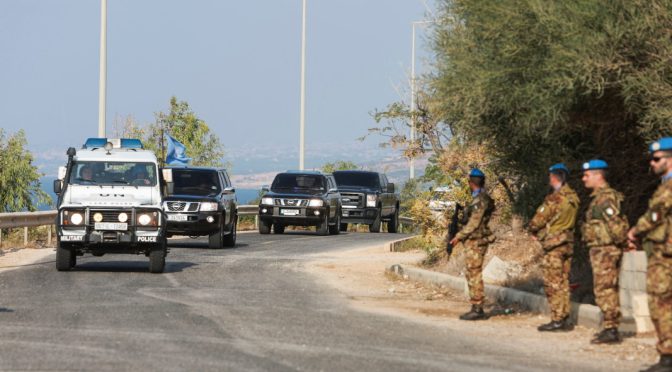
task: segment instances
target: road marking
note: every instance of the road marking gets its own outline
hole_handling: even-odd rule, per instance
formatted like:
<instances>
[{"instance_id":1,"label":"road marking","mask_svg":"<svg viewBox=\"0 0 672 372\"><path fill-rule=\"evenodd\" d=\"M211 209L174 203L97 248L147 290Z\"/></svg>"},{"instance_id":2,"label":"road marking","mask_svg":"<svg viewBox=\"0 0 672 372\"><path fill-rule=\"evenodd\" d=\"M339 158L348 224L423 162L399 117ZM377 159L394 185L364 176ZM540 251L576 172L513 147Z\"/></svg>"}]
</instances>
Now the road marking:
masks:
<instances>
[{"instance_id":1,"label":"road marking","mask_svg":"<svg viewBox=\"0 0 672 372\"><path fill-rule=\"evenodd\" d=\"M177 288L180 287L180 284L176 278L170 273L166 274L163 274L164 277L166 277L173 287Z\"/></svg>"}]
</instances>

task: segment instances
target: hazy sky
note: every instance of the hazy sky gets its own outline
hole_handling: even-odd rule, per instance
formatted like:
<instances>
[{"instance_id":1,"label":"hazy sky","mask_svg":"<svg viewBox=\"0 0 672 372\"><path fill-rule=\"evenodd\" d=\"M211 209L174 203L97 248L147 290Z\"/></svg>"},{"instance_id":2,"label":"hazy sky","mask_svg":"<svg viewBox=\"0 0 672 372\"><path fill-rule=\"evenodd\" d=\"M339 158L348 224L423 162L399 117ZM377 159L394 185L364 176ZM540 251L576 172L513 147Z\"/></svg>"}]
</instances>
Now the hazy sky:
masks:
<instances>
[{"instance_id":1,"label":"hazy sky","mask_svg":"<svg viewBox=\"0 0 672 372\"><path fill-rule=\"evenodd\" d=\"M251 146L292 145L298 150L301 0L108 0L108 95L107 118L109 135L115 115L132 115L142 123L153 121L154 112L166 110L171 94L187 101L221 138L228 151ZM0 128L13 132L21 128L27 131L30 149L40 150L80 145L84 138L97 135L100 0L1 0L0 10ZM351 143L373 125L370 112L400 98L395 86L406 89L411 54L411 22L426 17L427 9L421 0L308 0L307 103L307 126L306 139L308 143ZM427 52L419 48L418 60L420 72ZM422 48L423 34L419 32L418 41Z\"/></svg>"}]
</instances>

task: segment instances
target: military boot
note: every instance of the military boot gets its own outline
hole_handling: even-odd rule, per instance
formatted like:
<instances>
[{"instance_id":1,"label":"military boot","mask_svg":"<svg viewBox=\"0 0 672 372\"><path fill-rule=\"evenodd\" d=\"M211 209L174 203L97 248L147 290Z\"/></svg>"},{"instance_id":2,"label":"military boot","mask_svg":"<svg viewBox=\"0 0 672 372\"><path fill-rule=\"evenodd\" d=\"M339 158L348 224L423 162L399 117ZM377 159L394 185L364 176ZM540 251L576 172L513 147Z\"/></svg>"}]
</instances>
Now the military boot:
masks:
<instances>
[{"instance_id":1,"label":"military boot","mask_svg":"<svg viewBox=\"0 0 672 372\"><path fill-rule=\"evenodd\" d=\"M591 342L593 344L614 344L619 343L622 341L619 334L618 330L615 328L606 328L597 335Z\"/></svg>"},{"instance_id":2,"label":"military boot","mask_svg":"<svg viewBox=\"0 0 672 372\"><path fill-rule=\"evenodd\" d=\"M486 319L487 317L484 312L482 306L478 305L472 305L472 307L470 311L464 314L460 315L459 319L463 320L467 320L469 321Z\"/></svg>"},{"instance_id":3,"label":"military boot","mask_svg":"<svg viewBox=\"0 0 672 372\"><path fill-rule=\"evenodd\" d=\"M538 331L545 332L566 331L570 331L575 327L569 318L570 317L566 317L561 320L557 321L552 321L546 324L542 325L538 327Z\"/></svg>"},{"instance_id":4,"label":"military boot","mask_svg":"<svg viewBox=\"0 0 672 372\"><path fill-rule=\"evenodd\" d=\"M661 355L660 358L659 363L653 365L647 369L646 370L642 370L642 372L672 372L672 355Z\"/></svg>"}]
</instances>

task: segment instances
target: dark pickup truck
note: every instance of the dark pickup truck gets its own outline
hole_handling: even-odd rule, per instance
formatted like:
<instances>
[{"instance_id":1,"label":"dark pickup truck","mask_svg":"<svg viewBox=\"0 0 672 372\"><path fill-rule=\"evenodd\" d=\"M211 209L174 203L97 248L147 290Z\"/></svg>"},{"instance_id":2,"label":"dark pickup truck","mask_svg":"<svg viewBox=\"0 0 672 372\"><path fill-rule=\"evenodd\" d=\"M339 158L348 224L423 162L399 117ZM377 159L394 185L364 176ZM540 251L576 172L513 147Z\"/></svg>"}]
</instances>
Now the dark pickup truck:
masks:
<instances>
[{"instance_id":1,"label":"dark pickup truck","mask_svg":"<svg viewBox=\"0 0 672 372\"><path fill-rule=\"evenodd\" d=\"M346 232L348 223L369 224L369 232L380 233L382 221L387 222L387 229L389 233L397 233L399 224L399 195L395 193L395 185L389 182L385 174L369 171L347 170L333 172L341 196L342 212L340 230Z\"/></svg>"}]
</instances>

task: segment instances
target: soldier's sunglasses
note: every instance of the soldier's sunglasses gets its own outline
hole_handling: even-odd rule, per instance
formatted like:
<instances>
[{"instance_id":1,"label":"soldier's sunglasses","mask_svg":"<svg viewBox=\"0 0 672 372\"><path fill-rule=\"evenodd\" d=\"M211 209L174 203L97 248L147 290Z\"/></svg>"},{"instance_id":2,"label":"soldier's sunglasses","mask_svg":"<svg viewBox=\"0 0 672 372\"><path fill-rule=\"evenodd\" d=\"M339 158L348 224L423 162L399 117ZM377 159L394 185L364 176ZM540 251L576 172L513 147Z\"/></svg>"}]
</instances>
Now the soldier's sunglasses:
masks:
<instances>
[{"instance_id":1,"label":"soldier's sunglasses","mask_svg":"<svg viewBox=\"0 0 672 372\"><path fill-rule=\"evenodd\" d=\"M656 163L660 161L660 160L664 158L668 158L670 156L653 156L652 158L651 156L651 161L656 162Z\"/></svg>"}]
</instances>

